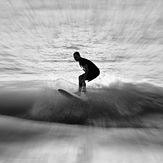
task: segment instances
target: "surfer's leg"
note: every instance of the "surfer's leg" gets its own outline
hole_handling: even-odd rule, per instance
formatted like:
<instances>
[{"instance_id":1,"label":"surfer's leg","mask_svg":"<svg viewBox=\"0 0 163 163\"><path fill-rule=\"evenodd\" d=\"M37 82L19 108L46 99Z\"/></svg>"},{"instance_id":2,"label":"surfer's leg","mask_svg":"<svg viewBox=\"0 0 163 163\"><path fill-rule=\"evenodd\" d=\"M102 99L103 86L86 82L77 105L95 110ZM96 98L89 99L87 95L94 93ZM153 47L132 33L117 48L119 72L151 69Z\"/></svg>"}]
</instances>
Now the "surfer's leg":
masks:
<instances>
[{"instance_id":1,"label":"surfer's leg","mask_svg":"<svg viewBox=\"0 0 163 163\"><path fill-rule=\"evenodd\" d=\"M81 91L85 93L86 93L86 83L84 79L82 82L82 90Z\"/></svg>"},{"instance_id":2,"label":"surfer's leg","mask_svg":"<svg viewBox=\"0 0 163 163\"><path fill-rule=\"evenodd\" d=\"M83 74L79 76L79 87L78 91L81 92L86 92L86 84L84 79L83 81L84 77L85 74Z\"/></svg>"},{"instance_id":3,"label":"surfer's leg","mask_svg":"<svg viewBox=\"0 0 163 163\"><path fill-rule=\"evenodd\" d=\"M78 78L79 80L79 85L78 92L81 92L82 86L82 78L83 78L81 74Z\"/></svg>"}]
</instances>

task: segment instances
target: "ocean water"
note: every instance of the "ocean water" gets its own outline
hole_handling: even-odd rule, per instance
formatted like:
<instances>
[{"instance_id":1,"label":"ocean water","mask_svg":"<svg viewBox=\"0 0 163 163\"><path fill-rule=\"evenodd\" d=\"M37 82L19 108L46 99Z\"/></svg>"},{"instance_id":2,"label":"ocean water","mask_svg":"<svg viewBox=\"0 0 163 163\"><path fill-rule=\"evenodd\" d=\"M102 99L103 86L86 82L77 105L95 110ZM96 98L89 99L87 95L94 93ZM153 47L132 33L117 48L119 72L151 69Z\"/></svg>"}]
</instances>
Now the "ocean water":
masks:
<instances>
[{"instance_id":1,"label":"ocean water","mask_svg":"<svg viewBox=\"0 0 163 163\"><path fill-rule=\"evenodd\" d=\"M0 162L25 163L33 162L38 163L43 162L53 163L64 162L68 163L77 162L97 163L101 162L122 163L122 162L131 163L152 162L163 163L163 82L163 0L127 0L0 0ZM100 76L87 84L87 92L88 102L66 97L60 94L56 89L61 88L73 92L78 89L78 76L83 73L78 63L73 60L73 53L78 50L83 57L90 59L100 68Z\"/></svg>"},{"instance_id":2,"label":"ocean water","mask_svg":"<svg viewBox=\"0 0 163 163\"><path fill-rule=\"evenodd\" d=\"M9 83L21 82L27 81L35 85L36 83L40 85L40 82L46 83L54 81L58 79L64 79L68 82L77 83L78 76L83 72L74 60L72 55L75 51L79 51L83 57L90 59L101 69L101 76L95 80L96 84L108 85L113 82L119 81L139 83L143 82L150 83L162 86L163 75L163 69L162 65L163 61L163 16L162 12L163 2L160 0L156 1L148 0L143 1L139 0L127 1L123 2L119 0L115 1L109 0L104 0L100 1L95 0L83 1L79 0L75 1L70 0L54 1L50 0L46 1L36 0L31 1L29 0L5 1L1 0L0 3L1 8L0 12L0 50L0 86L5 87ZM88 85L96 85L91 83Z\"/></svg>"},{"instance_id":3,"label":"ocean water","mask_svg":"<svg viewBox=\"0 0 163 163\"><path fill-rule=\"evenodd\" d=\"M15 90L22 91L27 88L31 90L38 89L40 93L35 92L33 96L37 93L37 98L31 99L30 96L19 93L13 94L11 93L0 96L7 101L8 105L2 100L1 114L11 115L15 112L19 117L18 112L23 112L26 108L26 113L22 115L24 118L56 122L84 124L94 124L100 126L109 119L123 117L140 117L140 115L148 114L153 111L159 113L163 111L163 105L162 101L163 97L163 82L163 65L163 4L162 0L155 1L149 0L134 0L130 1L112 0L78 0L54 0L49 0L45 1L37 0L24 0L8 1L0 0L0 89L11 91ZM78 76L83 73L77 62L73 60L73 52L79 51L82 57L92 60L100 69L101 75L92 82L87 83L89 102L84 103L64 97L57 92L57 88L62 88L72 91L76 91L78 87Z\"/></svg>"}]
</instances>

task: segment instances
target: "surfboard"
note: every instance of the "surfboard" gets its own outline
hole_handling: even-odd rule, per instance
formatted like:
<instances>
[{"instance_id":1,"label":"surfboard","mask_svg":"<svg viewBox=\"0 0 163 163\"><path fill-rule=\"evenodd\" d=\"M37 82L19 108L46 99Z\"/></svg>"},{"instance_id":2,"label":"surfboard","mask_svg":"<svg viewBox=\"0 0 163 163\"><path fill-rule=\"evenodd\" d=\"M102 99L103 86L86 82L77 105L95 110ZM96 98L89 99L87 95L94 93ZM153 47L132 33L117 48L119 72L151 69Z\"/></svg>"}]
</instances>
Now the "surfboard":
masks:
<instances>
[{"instance_id":1,"label":"surfboard","mask_svg":"<svg viewBox=\"0 0 163 163\"><path fill-rule=\"evenodd\" d=\"M70 92L67 91L62 89L58 89L58 93L59 92L63 95L69 98L73 98L84 101L88 101L88 99L86 95L82 96L83 95L80 96L74 93Z\"/></svg>"}]
</instances>

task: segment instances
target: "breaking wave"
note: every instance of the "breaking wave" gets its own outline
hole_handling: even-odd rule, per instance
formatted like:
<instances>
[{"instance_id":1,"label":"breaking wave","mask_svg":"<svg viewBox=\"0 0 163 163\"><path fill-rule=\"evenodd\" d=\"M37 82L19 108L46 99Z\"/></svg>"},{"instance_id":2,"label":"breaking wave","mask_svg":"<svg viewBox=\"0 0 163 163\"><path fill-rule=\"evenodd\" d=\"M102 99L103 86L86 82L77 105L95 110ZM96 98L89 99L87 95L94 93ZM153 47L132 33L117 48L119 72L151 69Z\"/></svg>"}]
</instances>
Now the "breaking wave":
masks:
<instances>
[{"instance_id":1,"label":"breaking wave","mask_svg":"<svg viewBox=\"0 0 163 163\"><path fill-rule=\"evenodd\" d=\"M10 115L32 120L53 122L58 123L72 124L79 125L85 125L103 127L158 127L158 117L162 120L163 112L163 88L159 87L149 84L145 83L137 84L130 83L116 82L108 86L101 86L98 88L88 88L87 91L88 101L83 101L66 97L62 95L55 89L64 85L67 90L72 91L76 84L70 83L67 85L66 81L57 80L54 85L56 87L47 87L37 91L37 92L19 92L13 93L9 92L0 96L1 100L1 107L0 114ZM6 106L5 99L8 103Z\"/></svg>"}]
</instances>

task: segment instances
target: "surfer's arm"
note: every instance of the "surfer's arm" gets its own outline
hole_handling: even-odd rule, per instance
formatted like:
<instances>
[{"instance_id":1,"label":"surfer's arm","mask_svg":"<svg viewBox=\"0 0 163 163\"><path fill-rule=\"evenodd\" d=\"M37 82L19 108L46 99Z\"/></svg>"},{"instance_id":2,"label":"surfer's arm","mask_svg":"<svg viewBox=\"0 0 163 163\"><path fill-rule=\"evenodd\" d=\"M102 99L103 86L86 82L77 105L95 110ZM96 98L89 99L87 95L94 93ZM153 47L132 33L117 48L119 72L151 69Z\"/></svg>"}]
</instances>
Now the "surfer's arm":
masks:
<instances>
[{"instance_id":1,"label":"surfer's arm","mask_svg":"<svg viewBox=\"0 0 163 163\"><path fill-rule=\"evenodd\" d=\"M88 67L87 63L86 65L83 66L83 68L85 72L84 80L86 80L87 75L89 70Z\"/></svg>"}]
</instances>

